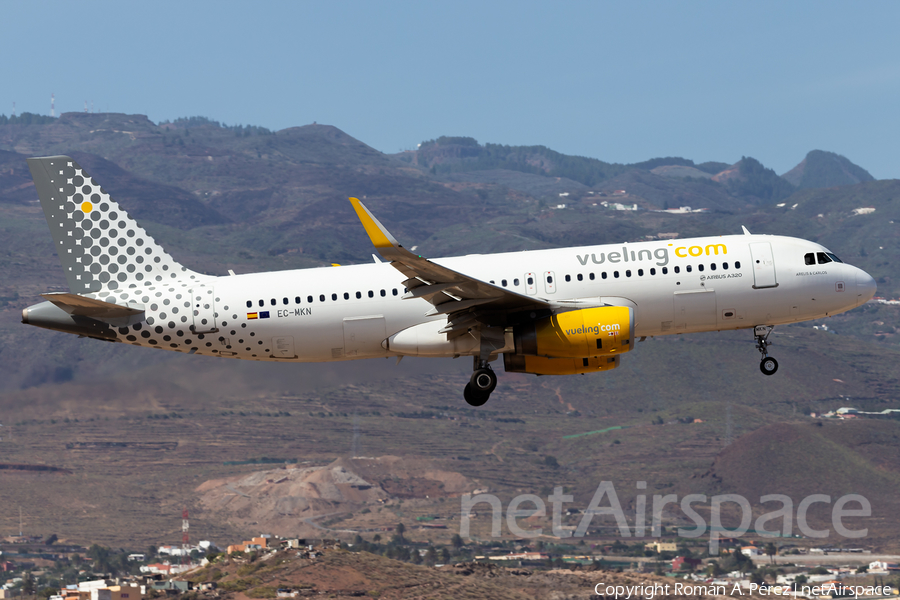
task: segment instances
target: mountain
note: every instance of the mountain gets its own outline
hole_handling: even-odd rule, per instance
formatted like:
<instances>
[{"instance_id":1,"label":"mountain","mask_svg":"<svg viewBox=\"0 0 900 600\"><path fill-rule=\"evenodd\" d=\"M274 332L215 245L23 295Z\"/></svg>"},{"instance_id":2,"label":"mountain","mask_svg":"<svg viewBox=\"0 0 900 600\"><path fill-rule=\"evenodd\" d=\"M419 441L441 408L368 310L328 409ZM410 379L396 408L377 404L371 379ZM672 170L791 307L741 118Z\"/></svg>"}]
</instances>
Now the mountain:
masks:
<instances>
[{"instance_id":1,"label":"mountain","mask_svg":"<svg viewBox=\"0 0 900 600\"><path fill-rule=\"evenodd\" d=\"M881 513L899 473L895 422L863 420L819 427L805 414L849 406L875 411L896 407L900 389L900 314L895 306L872 302L838 317L776 329L772 351L782 365L776 377L762 378L748 331L647 339L608 375L559 378L504 374L492 404L474 411L459 397L471 363L417 359L298 365L221 361L86 340L20 325L21 309L66 286L25 162L27 155L73 153L172 255L192 269L215 274L371 262L372 246L345 199L363 195L380 220L405 244L430 257L654 239L664 232L683 238L750 231L813 239L876 276L882 297L900 296L900 246L894 243L900 212L900 181L868 181L849 186L796 190L751 158L730 166L668 157L625 166L563 155L541 147L494 149L461 139L397 156L385 155L336 127L316 124L279 131L232 127L197 118L158 124L138 115L72 114L50 122L0 124L0 408L2 464L44 464L66 470L54 474L4 470L0 506L24 506L30 529L112 544L157 544L180 533L181 511L187 504L198 535L224 542L262 526L224 523L221 511L204 509L198 484L261 472L258 461L284 458L314 469L350 456L421 458L509 498L520 490L546 497L558 485L569 486L577 507L585 508L601 480L614 481L624 505L633 506L636 481L646 481L652 493L743 492L756 504L769 471L776 483L765 488L800 499L809 492L835 494L855 485ZM433 514L458 517L459 503L431 495L355 513L335 527L383 527ZM645 208L687 205L715 210L684 215L604 209L606 200ZM896 545L900 521L890 514L869 537L869 547ZM18 513L0 511L0 531L18 528ZM424 485L432 477L406 477L403 485ZM802 470L823 471L821 485Z\"/></svg>"},{"instance_id":2,"label":"mountain","mask_svg":"<svg viewBox=\"0 0 900 600\"><path fill-rule=\"evenodd\" d=\"M839 154L820 150L813 150L795 167L781 176L793 185L801 189L810 188L821 188L845 185L850 185L875 180L866 170Z\"/></svg>"}]
</instances>

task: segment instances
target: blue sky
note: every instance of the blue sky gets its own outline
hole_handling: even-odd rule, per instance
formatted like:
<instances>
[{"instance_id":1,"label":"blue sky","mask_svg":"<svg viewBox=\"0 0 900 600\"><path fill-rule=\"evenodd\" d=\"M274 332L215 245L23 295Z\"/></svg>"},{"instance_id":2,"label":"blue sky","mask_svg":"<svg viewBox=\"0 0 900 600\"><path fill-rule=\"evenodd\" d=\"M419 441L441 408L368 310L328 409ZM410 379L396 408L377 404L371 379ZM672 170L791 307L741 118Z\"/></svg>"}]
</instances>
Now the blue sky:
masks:
<instances>
[{"instance_id":1,"label":"blue sky","mask_svg":"<svg viewBox=\"0 0 900 600\"><path fill-rule=\"evenodd\" d=\"M489 2L90 2L5 2L0 7L0 114L28 111L48 114L50 93L55 93L57 112L83 110L86 99L96 110L145 114L155 121L200 114L228 124L254 124L276 129L315 122L331 124L383 152L396 152L441 135L469 135L483 142L545 145L557 151L615 162L633 162L664 155L733 163L745 154L782 174L815 148L842 153L878 178L900 178L900 43L897 38L900 4L893 2Z\"/></svg>"}]
</instances>

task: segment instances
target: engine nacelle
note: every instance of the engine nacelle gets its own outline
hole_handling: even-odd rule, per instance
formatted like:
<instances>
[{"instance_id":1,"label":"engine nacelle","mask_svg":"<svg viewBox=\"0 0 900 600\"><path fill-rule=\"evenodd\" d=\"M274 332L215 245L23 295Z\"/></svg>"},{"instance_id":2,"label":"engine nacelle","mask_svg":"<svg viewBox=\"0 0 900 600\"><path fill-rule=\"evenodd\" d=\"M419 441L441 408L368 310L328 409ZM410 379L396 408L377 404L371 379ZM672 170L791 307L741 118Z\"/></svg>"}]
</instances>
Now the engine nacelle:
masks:
<instances>
[{"instance_id":1,"label":"engine nacelle","mask_svg":"<svg viewBox=\"0 0 900 600\"><path fill-rule=\"evenodd\" d=\"M618 355L589 358L549 358L541 356L528 356L506 353L504 357L504 368L506 372L529 373L540 375L565 375L591 373L610 370L619 366L620 357Z\"/></svg>"},{"instance_id":2,"label":"engine nacelle","mask_svg":"<svg viewBox=\"0 0 900 600\"><path fill-rule=\"evenodd\" d=\"M527 356L554 358L588 358L615 355L630 351L633 347L634 312L630 307L616 306L605 306L564 312L515 326L514 335L516 354Z\"/></svg>"}]
</instances>

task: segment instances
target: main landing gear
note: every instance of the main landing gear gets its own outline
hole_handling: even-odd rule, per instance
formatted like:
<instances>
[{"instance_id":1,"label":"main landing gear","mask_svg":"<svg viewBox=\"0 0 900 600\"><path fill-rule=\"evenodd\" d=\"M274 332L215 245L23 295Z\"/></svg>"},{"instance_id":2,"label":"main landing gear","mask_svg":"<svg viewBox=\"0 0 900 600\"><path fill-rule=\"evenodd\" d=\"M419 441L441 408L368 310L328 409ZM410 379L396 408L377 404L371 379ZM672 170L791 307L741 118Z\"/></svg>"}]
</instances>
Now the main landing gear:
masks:
<instances>
[{"instance_id":1,"label":"main landing gear","mask_svg":"<svg viewBox=\"0 0 900 600\"><path fill-rule=\"evenodd\" d=\"M767 347L770 343L767 338L774 328L773 326L756 326L754 332L757 348L761 354L760 370L764 375L771 376L778 370L778 362L773 358L768 355Z\"/></svg>"},{"instance_id":2,"label":"main landing gear","mask_svg":"<svg viewBox=\"0 0 900 600\"><path fill-rule=\"evenodd\" d=\"M497 384L497 377L496 375L486 360L479 360L477 356L475 359L475 369L469 381L464 388L464 397L467 403L473 406L481 406L486 403Z\"/></svg>"}]
</instances>

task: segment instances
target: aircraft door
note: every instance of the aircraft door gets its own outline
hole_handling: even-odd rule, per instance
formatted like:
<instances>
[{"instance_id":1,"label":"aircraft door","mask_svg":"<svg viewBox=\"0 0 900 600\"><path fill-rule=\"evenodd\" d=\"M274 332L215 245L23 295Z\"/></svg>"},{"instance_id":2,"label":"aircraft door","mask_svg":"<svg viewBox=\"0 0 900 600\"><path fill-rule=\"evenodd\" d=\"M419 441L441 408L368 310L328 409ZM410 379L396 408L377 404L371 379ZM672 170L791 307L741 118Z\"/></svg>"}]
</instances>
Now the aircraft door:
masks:
<instances>
[{"instance_id":1,"label":"aircraft door","mask_svg":"<svg viewBox=\"0 0 900 600\"><path fill-rule=\"evenodd\" d=\"M385 318L381 315L373 315L360 317L347 318L343 320L344 356L351 357L382 356L385 352L381 344L386 338Z\"/></svg>"},{"instance_id":2,"label":"aircraft door","mask_svg":"<svg viewBox=\"0 0 900 600\"><path fill-rule=\"evenodd\" d=\"M537 293L537 289L536 274L531 272L525 274L524 279L525 280L526 292L529 295L534 295Z\"/></svg>"},{"instance_id":3,"label":"aircraft door","mask_svg":"<svg viewBox=\"0 0 900 600\"><path fill-rule=\"evenodd\" d=\"M756 242L749 244L754 272L754 289L777 287L776 275L774 263L774 258L770 242Z\"/></svg>"},{"instance_id":4,"label":"aircraft door","mask_svg":"<svg viewBox=\"0 0 900 600\"><path fill-rule=\"evenodd\" d=\"M201 286L190 289L191 300L193 307L192 311L193 319L191 330L196 334L217 332L215 312L215 294L213 286Z\"/></svg>"},{"instance_id":5,"label":"aircraft door","mask_svg":"<svg viewBox=\"0 0 900 600\"><path fill-rule=\"evenodd\" d=\"M546 294L551 294L555 293L556 289L555 273L552 271L548 271L543 273L544 279L544 284Z\"/></svg>"}]
</instances>

